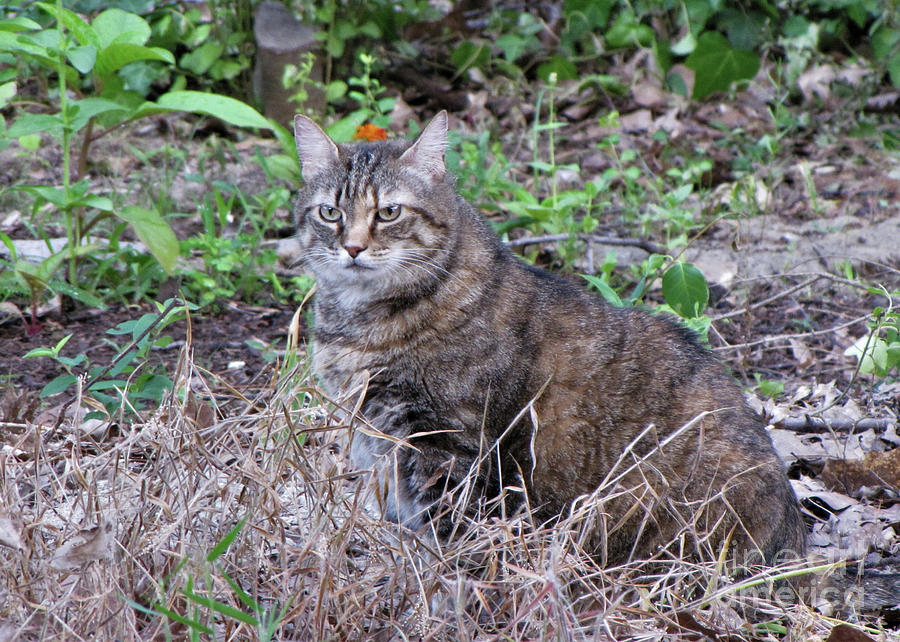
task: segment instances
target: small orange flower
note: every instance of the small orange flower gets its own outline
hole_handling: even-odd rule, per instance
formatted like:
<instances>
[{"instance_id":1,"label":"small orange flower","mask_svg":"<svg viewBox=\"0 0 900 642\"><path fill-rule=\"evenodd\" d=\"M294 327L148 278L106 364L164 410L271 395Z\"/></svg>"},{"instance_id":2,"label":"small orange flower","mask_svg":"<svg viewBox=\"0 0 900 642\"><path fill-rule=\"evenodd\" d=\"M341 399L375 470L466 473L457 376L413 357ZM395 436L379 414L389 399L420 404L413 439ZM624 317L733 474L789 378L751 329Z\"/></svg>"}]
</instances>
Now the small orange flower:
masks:
<instances>
[{"instance_id":1,"label":"small orange flower","mask_svg":"<svg viewBox=\"0 0 900 642\"><path fill-rule=\"evenodd\" d=\"M357 131L352 138L357 139L370 141L387 140L387 131L384 129L370 123L368 123L357 127Z\"/></svg>"}]
</instances>

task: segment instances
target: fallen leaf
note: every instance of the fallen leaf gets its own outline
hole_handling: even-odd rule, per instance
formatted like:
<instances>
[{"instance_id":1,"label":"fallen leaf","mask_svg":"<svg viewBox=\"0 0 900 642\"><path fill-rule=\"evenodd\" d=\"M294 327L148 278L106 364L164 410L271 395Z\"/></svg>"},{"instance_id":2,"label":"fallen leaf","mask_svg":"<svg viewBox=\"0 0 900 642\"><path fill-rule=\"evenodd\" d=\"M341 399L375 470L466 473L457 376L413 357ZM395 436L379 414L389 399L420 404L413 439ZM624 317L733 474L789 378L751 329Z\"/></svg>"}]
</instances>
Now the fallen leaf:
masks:
<instances>
[{"instance_id":1,"label":"fallen leaf","mask_svg":"<svg viewBox=\"0 0 900 642\"><path fill-rule=\"evenodd\" d=\"M789 338L789 344L790 344L793 356L797 363L797 368L800 370L804 370L814 363L814 358L810 349L803 343L799 340L794 338Z\"/></svg>"},{"instance_id":2,"label":"fallen leaf","mask_svg":"<svg viewBox=\"0 0 900 642\"><path fill-rule=\"evenodd\" d=\"M835 71L830 65L820 65L811 68L801 74L798 79L798 86L806 102L811 102L815 96L824 101L831 96L830 83L838 77Z\"/></svg>"},{"instance_id":3,"label":"fallen leaf","mask_svg":"<svg viewBox=\"0 0 900 642\"><path fill-rule=\"evenodd\" d=\"M667 105L669 95L657 85L644 81L636 83L632 90L632 95L636 103L642 107L661 109Z\"/></svg>"},{"instance_id":4,"label":"fallen leaf","mask_svg":"<svg viewBox=\"0 0 900 642\"><path fill-rule=\"evenodd\" d=\"M113 555L113 535L114 527L111 522L105 521L98 526L81 531L71 539L57 549L50 562L51 567L58 570L68 570L78 568L92 561L104 559L111 559Z\"/></svg>"},{"instance_id":5,"label":"fallen leaf","mask_svg":"<svg viewBox=\"0 0 900 642\"><path fill-rule=\"evenodd\" d=\"M862 460L828 460L819 478L830 488L841 488L846 492L853 492L864 486L886 486L892 488L895 492L900 490L900 447L884 452L873 451L866 453Z\"/></svg>"},{"instance_id":6,"label":"fallen leaf","mask_svg":"<svg viewBox=\"0 0 900 642\"><path fill-rule=\"evenodd\" d=\"M857 503L857 500L838 492L827 490L823 483L802 476L800 480L791 480L791 484L798 499L814 498L818 499L834 512L839 512Z\"/></svg>"},{"instance_id":7,"label":"fallen leaf","mask_svg":"<svg viewBox=\"0 0 900 642\"><path fill-rule=\"evenodd\" d=\"M20 535L22 524L14 522L13 519L4 513L0 513L0 543L16 550L25 550L25 545Z\"/></svg>"},{"instance_id":8,"label":"fallen leaf","mask_svg":"<svg viewBox=\"0 0 900 642\"><path fill-rule=\"evenodd\" d=\"M786 461L792 461L797 459L816 460L828 459L859 460L863 459L866 453L871 451L878 437L872 429L856 434L838 433L834 434L824 433L815 433L799 434L791 430L772 428L769 433L776 451L781 458Z\"/></svg>"},{"instance_id":9,"label":"fallen leaf","mask_svg":"<svg viewBox=\"0 0 900 642\"><path fill-rule=\"evenodd\" d=\"M689 97L692 96L695 82L695 75L694 71L683 64L680 63L672 66L667 74L667 77L673 74L680 76L685 86L685 96Z\"/></svg>"},{"instance_id":10,"label":"fallen leaf","mask_svg":"<svg viewBox=\"0 0 900 642\"><path fill-rule=\"evenodd\" d=\"M630 132L647 131L653 123L652 113L647 109L641 109L621 116L619 120L621 127L624 131Z\"/></svg>"}]
</instances>

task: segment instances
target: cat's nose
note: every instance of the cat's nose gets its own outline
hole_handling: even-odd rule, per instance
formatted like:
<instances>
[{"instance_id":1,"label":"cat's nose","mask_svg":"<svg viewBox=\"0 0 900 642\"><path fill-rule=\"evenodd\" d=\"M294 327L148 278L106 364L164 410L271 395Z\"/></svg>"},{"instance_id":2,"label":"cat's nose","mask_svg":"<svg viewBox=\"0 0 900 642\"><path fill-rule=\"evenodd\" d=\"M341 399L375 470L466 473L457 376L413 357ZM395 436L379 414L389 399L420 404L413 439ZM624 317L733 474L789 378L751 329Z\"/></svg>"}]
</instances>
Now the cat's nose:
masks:
<instances>
[{"instance_id":1,"label":"cat's nose","mask_svg":"<svg viewBox=\"0 0 900 642\"><path fill-rule=\"evenodd\" d=\"M359 253L363 252L366 248L366 246L356 245L343 245L344 248L350 256L350 257L355 259Z\"/></svg>"}]
</instances>

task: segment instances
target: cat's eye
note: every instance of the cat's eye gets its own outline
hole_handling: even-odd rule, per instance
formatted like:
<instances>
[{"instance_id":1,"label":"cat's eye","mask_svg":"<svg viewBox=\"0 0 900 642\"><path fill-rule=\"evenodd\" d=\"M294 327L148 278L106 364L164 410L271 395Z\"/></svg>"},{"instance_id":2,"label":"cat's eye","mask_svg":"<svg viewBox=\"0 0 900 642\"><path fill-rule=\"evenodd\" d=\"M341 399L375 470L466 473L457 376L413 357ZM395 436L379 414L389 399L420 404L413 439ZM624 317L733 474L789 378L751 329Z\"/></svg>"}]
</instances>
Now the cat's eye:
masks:
<instances>
[{"instance_id":1,"label":"cat's eye","mask_svg":"<svg viewBox=\"0 0 900 642\"><path fill-rule=\"evenodd\" d=\"M319 206L319 216L326 222L332 223L340 221L342 214L341 210L334 207L323 204Z\"/></svg>"},{"instance_id":2,"label":"cat's eye","mask_svg":"<svg viewBox=\"0 0 900 642\"><path fill-rule=\"evenodd\" d=\"M392 221L397 219L400 215L402 211L402 205L391 205L379 209L377 213L378 219L382 221Z\"/></svg>"}]
</instances>

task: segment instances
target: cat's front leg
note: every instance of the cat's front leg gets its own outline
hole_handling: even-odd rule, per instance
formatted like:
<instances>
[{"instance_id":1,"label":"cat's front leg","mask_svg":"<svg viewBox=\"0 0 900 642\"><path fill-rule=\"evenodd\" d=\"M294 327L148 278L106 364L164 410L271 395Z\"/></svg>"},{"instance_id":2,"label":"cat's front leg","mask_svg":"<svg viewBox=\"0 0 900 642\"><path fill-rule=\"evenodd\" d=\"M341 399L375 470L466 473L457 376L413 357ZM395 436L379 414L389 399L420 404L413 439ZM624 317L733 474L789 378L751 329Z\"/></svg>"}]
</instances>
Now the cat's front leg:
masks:
<instances>
[{"instance_id":1,"label":"cat's front leg","mask_svg":"<svg viewBox=\"0 0 900 642\"><path fill-rule=\"evenodd\" d=\"M351 438L350 451L351 461L357 470L371 472L370 501L383 517L416 530L429 520L437 518L437 528L440 533L449 528L449 520L439 505L445 491L454 489L467 474L479 475L469 470L474 459L455 438L461 429L442 427L430 413L423 413L422 408L411 404L398 403L391 405L369 403L364 409L365 422L356 424Z\"/></svg>"},{"instance_id":2,"label":"cat's front leg","mask_svg":"<svg viewBox=\"0 0 900 642\"><path fill-rule=\"evenodd\" d=\"M402 524L416 531L424 522L427 510L412 487L409 473L410 465L410 456L409 447L397 443L386 433L380 434L374 430L363 428L354 432L350 448L351 461L356 469L367 472L372 477L367 487L369 493L368 504L377 510L383 518Z\"/></svg>"}]
</instances>

